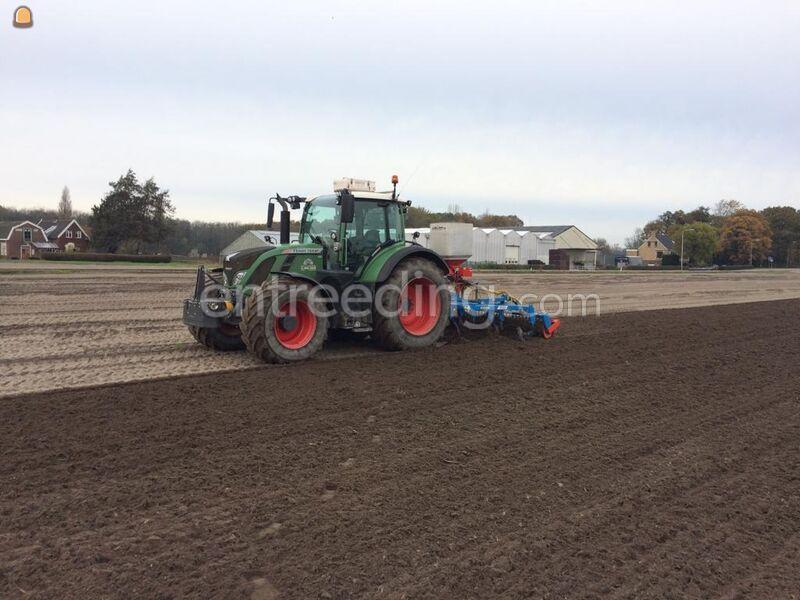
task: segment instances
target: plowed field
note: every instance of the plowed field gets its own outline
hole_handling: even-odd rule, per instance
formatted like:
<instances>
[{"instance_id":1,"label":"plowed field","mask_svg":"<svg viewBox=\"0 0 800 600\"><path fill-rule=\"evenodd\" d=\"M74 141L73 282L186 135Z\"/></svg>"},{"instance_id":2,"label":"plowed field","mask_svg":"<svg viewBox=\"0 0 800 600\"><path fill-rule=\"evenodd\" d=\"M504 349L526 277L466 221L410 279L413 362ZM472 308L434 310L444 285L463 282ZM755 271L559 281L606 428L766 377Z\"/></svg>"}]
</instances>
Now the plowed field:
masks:
<instances>
[{"instance_id":1,"label":"plowed field","mask_svg":"<svg viewBox=\"0 0 800 600\"><path fill-rule=\"evenodd\" d=\"M570 321L554 340L521 343L502 337L463 341L416 353L370 355L289 366L6 398L0 405L0 598L186 597L315 598L516 598L651 597L796 598L800 587L800 300L607 315ZM103 299L87 332L116 313L113 301ZM160 283L139 292L138 303L161 305ZM171 328L169 314L157 312L147 323ZM143 331L141 353L157 334ZM121 342L107 350L127 361Z\"/></svg>"},{"instance_id":2,"label":"plowed field","mask_svg":"<svg viewBox=\"0 0 800 600\"><path fill-rule=\"evenodd\" d=\"M245 353L217 354L197 345L181 322L182 299L191 293L195 280L192 269L125 267L107 265L77 265L30 261L2 261L0 269L0 397L26 393L175 376L256 368L262 365ZM531 301L553 312L561 307L567 312L573 295L571 314L581 315L584 297L588 314L796 298L800 298L800 270L772 270L742 272L694 273L654 272L542 273L479 273L478 279L517 294L537 294ZM335 359L372 353L376 350L360 345L348 348L332 348L317 359Z\"/></svg>"}]
</instances>

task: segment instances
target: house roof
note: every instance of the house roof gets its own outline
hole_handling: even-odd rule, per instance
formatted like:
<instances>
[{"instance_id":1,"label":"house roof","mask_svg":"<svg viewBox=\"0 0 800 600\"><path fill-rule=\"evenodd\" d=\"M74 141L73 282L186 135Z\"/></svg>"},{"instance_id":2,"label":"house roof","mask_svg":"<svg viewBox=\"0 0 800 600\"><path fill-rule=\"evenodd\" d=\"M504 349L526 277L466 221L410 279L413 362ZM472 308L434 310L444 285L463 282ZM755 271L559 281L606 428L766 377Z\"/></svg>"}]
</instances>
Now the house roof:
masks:
<instances>
[{"instance_id":1,"label":"house roof","mask_svg":"<svg viewBox=\"0 0 800 600\"><path fill-rule=\"evenodd\" d=\"M43 221L39 224L45 231L48 238L51 240L59 238L73 223L80 229L85 237L89 238L87 231L74 219L70 219L66 220L57 220Z\"/></svg>"},{"instance_id":2,"label":"house roof","mask_svg":"<svg viewBox=\"0 0 800 600\"><path fill-rule=\"evenodd\" d=\"M672 251L674 247L674 243L672 239L667 235L663 233L656 233L656 238L668 249L666 250Z\"/></svg>"},{"instance_id":3,"label":"house roof","mask_svg":"<svg viewBox=\"0 0 800 600\"><path fill-rule=\"evenodd\" d=\"M44 229L48 239L56 239L59 233L65 229L72 220L45 220L39 223L43 230Z\"/></svg>"},{"instance_id":4,"label":"house roof","mask_svg":"<svg viewBox=\"0 0 800 600\"><path fill-rule=\"evenodd\" d=\"M56 243L52 242L33 242L33 246L38 249L52 249L56 250L60 249Z\"/></svg>"},{"instance_id":5,"label":"house roof","mask_svg":"<svg viewBox=\"0 0 800 600\"><path fill-rule=\"evenodd\" d=\"M16 227L24 224L28 224L32 226L38 228L42 228L34 222L27 220L19 220L17 221L0 221L0 239L7 240L10 236L12 229Z\"/></svg>"}]
</instances>

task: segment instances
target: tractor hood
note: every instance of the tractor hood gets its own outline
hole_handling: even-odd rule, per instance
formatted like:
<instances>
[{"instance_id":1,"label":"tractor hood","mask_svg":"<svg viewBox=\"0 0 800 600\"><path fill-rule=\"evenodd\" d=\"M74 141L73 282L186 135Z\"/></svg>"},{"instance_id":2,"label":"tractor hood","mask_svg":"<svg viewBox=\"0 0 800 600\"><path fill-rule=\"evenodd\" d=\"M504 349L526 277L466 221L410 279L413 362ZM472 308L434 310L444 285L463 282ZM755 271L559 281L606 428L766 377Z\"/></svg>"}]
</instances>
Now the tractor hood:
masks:
<instances>
[{"instance_id":1,"label":"tractor hood","mask_svg":"<svg viewBox=\"0 0 800 600\"><path fill-rule=\"evenodd\" d=\"M223 267L226 273L231 274L248 269L258 257L266 252L275 248L275 246L267 244L266 246L238 251L226 257L223 263Z\"/></svg>"}]
</instances>

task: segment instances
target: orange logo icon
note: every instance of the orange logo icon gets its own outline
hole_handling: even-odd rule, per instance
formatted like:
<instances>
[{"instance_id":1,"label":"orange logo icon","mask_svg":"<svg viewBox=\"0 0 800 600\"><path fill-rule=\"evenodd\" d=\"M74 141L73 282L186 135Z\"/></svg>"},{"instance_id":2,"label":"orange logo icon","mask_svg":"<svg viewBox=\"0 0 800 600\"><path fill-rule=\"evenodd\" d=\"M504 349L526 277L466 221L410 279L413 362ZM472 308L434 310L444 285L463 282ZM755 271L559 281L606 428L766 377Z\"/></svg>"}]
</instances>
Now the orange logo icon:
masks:
<instances>
[{"instance_id":1,"label":"orange logo icon","mask_svg":"<svg viewBox=\"0 0 800 600\"><path fill-rule=\"evenodd\" d=\"M20 6L15 10L14 15L14 19L13 23L14 27L21 28L29 28L33 26L33 22L32 13L30 9L26 6Z\"/></svg>"}]
</instances>

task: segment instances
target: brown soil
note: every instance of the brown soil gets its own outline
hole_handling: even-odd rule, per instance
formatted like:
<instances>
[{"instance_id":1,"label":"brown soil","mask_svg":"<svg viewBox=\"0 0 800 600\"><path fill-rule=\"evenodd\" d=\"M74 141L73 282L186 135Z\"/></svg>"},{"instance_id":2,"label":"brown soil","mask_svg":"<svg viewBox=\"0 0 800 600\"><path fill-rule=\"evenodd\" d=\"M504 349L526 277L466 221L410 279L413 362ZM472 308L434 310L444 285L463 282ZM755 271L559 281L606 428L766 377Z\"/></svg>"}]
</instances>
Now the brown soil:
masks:
<instances>
[{"instance_id":1,"label":"brown soil","mask_svg":"<svg viewBox=\"0 0 800 600\"><path fill-rule=\"evenodd\" d=\"M415 353L383 354L340 360L5 399L0 408L0 597L129 597L376 598L796 597L800 586L800 387L799 300L574 319L555 340L520 343L498 336Z\"/></svg>"},{"instance_id":2,"label":"brown soil","mask_svg":"<svg viewBox=\"0 0 800 600\"><path fill-rule=\"evenodd\" d=\"M3 261L0 277L0 397L62 389L204 373L243 370L261 367L261 361L246 353L214 353L197 344L181 321L182 301L194 287L193 270L153 266L70 264L68 271L54 270L48 261ZM588 314L800 298L800 270L763 269L750 271L698 272L617 272L477 273L476 279L518 295L537 294L528 300L535 304L551 293L563 298L565 313L580 315L583 306L580 295L588 298L585 307ZM344 352L323 352L320 359L369 354L371 349L359 345ZM558 310L558 304L551 295L544 302L546 310Z\"/></svg>"}]
</instances>

